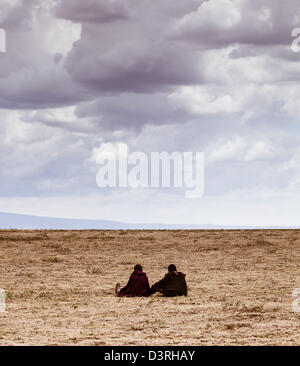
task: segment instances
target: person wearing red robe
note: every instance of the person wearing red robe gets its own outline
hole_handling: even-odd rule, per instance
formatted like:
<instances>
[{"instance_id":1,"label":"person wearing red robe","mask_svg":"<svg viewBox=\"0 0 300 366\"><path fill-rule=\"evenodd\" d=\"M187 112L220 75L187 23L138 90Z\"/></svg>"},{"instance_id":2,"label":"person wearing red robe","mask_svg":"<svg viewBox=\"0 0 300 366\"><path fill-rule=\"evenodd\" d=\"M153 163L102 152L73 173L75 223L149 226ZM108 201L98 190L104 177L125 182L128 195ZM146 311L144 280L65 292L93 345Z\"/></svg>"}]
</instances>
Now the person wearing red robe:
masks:
<instances>
[{"instance_id":1,"label":"person wearing red robe","mask_svg":"<svg viewBox=\"0 0 300 366\"><path fill-rule=\"evenodd\" d=\"M126 286L121 289L119 288L121 287L119 283L118 282L115 288L115 290L116 296L121 297L133 297L137 296L141 297L145 297L150 295L150 288L148 278L146 274L147 273L144 273L141 265L137 264L138 265L135 265L133 273L132 273Z\"/></svg>"}]
</instances>

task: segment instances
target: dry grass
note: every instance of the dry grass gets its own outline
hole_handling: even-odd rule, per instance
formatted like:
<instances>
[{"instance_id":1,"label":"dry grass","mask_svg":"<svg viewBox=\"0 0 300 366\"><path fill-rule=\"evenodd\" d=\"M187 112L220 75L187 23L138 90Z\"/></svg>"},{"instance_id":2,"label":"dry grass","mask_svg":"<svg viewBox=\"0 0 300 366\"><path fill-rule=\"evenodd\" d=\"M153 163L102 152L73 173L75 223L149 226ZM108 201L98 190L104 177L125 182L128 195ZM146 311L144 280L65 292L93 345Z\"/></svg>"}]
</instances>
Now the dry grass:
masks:
<instances>
[{"instance_id":1,"label":"dry grass","mask_svg":"<svg viewBox=\"0 0 300 366\"><path fill-rule=\"evenodd\" d=\"M300 261L300 230L234 231L88 231L28 231L4 230L0 233L0 287L7 291L7 313L0 315L0 344L55 345L85 344L98 345L295 345L300 345L300 313L293 313L291 308L293 288L300 287L299 265ZM142 263L151 283L161 278L166 271L166 266L172 262L176 263L179 269L187 274L189 294L186 298L164 298L157 294L149 298L114 298L113 289L116 282L126 283L135 263Z\"/></svg>"}]
</instances>

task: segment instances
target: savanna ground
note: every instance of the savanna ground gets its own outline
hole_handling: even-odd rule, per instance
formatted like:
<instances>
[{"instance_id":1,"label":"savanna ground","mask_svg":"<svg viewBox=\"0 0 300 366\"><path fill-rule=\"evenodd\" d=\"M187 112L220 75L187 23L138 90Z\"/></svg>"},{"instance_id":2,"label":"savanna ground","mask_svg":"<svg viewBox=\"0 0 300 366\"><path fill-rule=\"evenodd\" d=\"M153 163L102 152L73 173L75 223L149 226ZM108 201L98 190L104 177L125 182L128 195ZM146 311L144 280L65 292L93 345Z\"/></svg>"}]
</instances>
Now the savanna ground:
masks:
<instances>
[{"instance_id":1,"label":"savanna ground","mask_svg":"<svg viewBox=\"0 0 300 366\"><path fill-rule=\"evenodd\" d=\"M29 231L1 230L0 235L0 285L7 293L7 313L0 313L0 345L7 345L300 345L300 314L292 311L292 291L300 286L299 264L300 260L300 230L182 231ZM180 271L185 272L190 292L187 297L164 298L158 293L149 298L116 298L113 293L114 285L118 281L125 285L135 263L142 264L151 284L164 276L168 263L175 263Z\"/></svg>"}]
</instances>

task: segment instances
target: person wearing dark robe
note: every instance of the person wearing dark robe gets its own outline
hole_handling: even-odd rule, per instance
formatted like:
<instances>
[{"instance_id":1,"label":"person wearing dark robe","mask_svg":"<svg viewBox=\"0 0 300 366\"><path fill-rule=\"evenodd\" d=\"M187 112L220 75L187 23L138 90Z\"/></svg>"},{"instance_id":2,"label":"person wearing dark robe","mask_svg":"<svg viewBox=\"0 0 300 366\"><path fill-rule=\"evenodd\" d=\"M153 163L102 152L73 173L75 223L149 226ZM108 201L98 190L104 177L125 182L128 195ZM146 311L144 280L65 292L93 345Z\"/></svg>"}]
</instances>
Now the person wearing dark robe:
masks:
<instances>
[{"instance_id":1,"label":"person wearing dark robe","mask_svg":"<svg viewBox=\"0 0 300 366\"><path fill-rule=\"evenodd\" d=\"M115 288L115 292L116 296L121 297L134 297L138 296L141 297L145 297L150 295L150 288L148 278L146 274L147 273L144 273L141 265L137 264L138 265L135 265L133 273L132 273L126 286L121 289L119 288L121 287L119 283L118 282Z\"/></svg>"},{"instance_id":2,"label":"person wearing dark robe","mask_svg":"<svg viewBox=\"0 0 300 366\"><path fill-rule=\"evenodd\" d=\"M152 286L150 290L150 294L157 292L161 293L166 297L183 296L187 296L188 289L187 284L185 278L186 275L180 272L177 272L176 266L174 264L170 264L168 268L168 273L164 277L164 278L157 282Z\"/></svg>"}]
</instances>

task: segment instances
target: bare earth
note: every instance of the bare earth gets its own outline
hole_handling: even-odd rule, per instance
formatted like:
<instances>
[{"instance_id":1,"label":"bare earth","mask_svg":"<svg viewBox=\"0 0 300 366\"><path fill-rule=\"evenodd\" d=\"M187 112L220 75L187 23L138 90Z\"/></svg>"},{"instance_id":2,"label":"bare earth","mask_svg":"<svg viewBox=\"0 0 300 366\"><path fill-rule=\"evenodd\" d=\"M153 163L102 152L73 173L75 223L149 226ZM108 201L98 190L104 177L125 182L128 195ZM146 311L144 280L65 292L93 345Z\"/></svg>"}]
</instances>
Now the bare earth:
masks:
<instances>
[{"instance_id":1,"label":"bare earth","mask_svg":"<svg viewBox=\"0 0 300 366\"><path fill-rule=\"evenodd\" d=\"M0 313L0 345L300 345L300 314L292 311L292 291L300 286L299 264L300 260L300 230L225 231L29 231L2 230L0 234L0 287L7 291L7 313ZM114 285L118 281L125 285L135 263L142 264L151 284L164 276L168 264L175 263L180 271L186 273L189 290L188 297L164 298L158 293L149 298L115 298L113 292Z\"/></svg>"}]
</instances>

